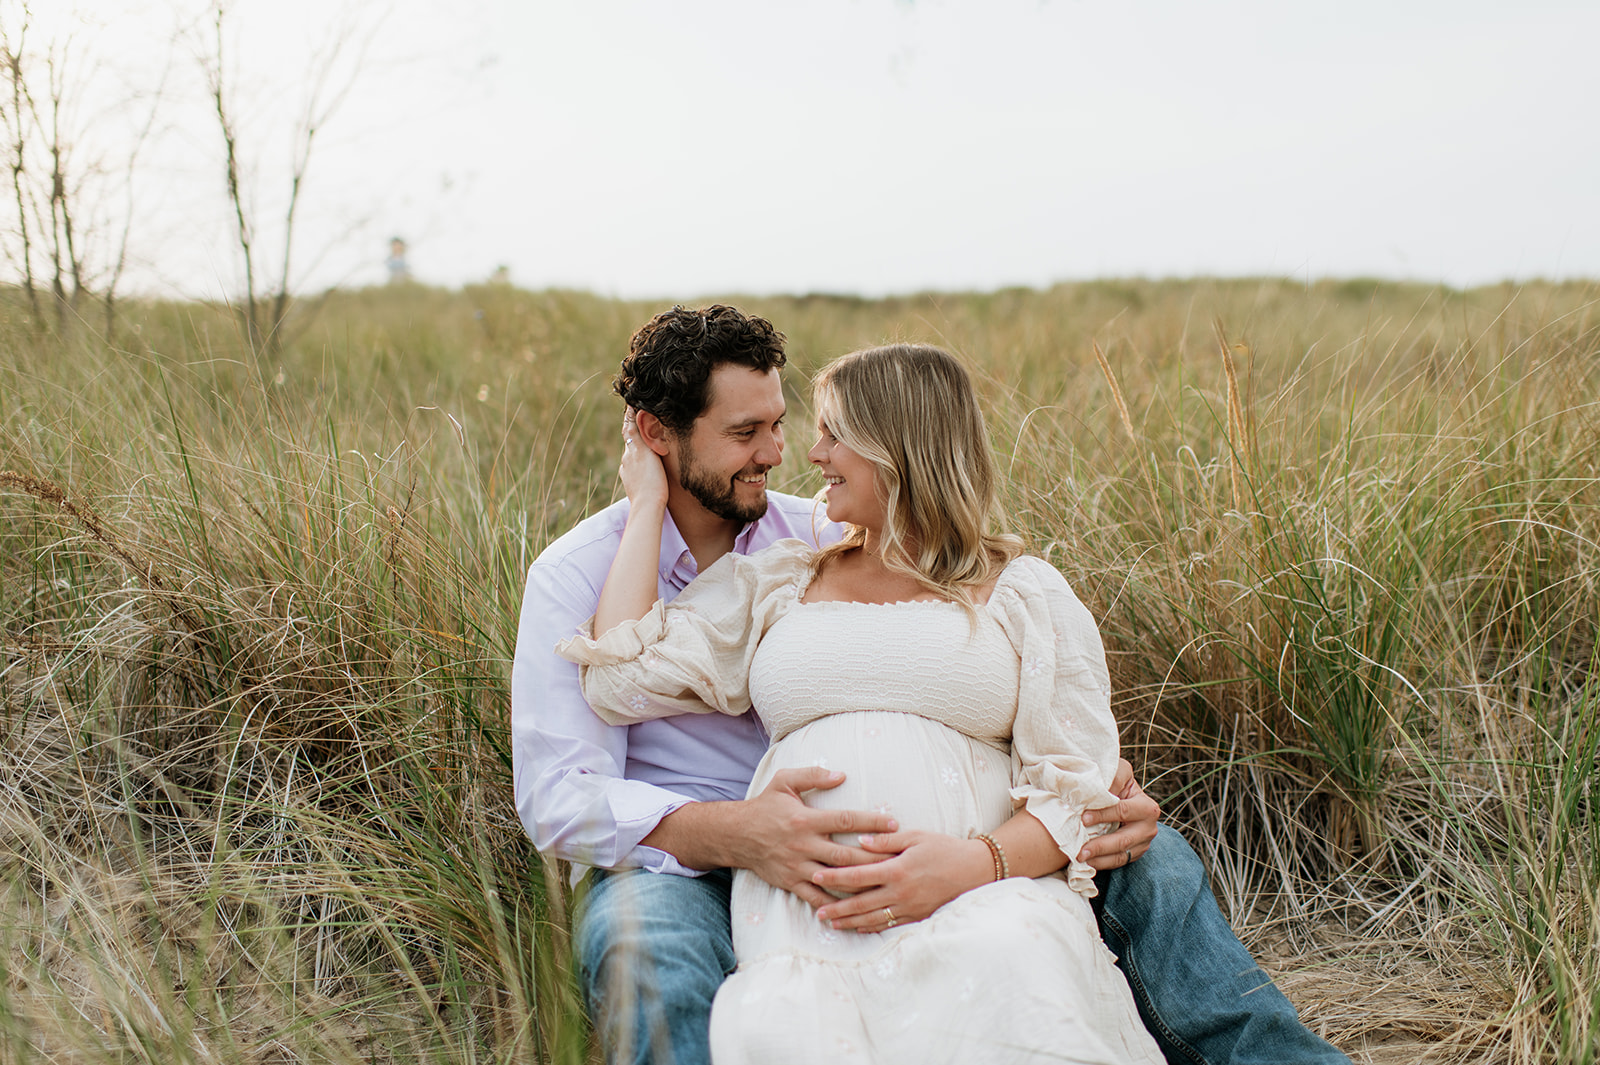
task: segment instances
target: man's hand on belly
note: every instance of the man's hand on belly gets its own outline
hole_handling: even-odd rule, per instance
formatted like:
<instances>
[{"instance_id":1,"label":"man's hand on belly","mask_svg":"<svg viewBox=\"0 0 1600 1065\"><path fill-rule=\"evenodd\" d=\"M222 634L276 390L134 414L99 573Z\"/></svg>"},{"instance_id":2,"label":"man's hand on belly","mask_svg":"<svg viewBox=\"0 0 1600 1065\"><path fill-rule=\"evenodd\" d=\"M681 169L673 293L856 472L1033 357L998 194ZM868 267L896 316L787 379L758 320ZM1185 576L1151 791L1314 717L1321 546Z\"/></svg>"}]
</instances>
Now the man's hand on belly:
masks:
<instances>
[{"instance_id":1,"label":"man's hand on belly","mask_svg":"<svg viewBox=\"0 0 1600 1065\"><path fill-rule=\"evenodd\" d=\"M803 803L804 792L835 788L845 780L844 774L813 767L779 770L762 793L743 801L689 803L665 817L642 843L668 852L688 868L706 870L723 867L748 869L773 886L790 891L815 908L836 900L812 880L822 868L871 864L889 856L834 842L833 834L895 832L898 823L886 814L844 810L815 810Z\"/></svg>"}]
</instances>

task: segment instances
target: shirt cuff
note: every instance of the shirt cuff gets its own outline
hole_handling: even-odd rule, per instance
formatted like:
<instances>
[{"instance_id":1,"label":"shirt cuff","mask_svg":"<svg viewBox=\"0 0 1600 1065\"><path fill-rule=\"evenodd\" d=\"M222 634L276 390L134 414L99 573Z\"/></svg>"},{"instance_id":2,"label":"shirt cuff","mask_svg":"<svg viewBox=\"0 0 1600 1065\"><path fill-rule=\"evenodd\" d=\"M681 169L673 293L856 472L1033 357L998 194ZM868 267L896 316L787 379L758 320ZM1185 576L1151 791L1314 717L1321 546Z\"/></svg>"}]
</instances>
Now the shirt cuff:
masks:
<instances>
[{"instance_id":1,"label":"shirt cuff","mask_svg":"<svg viewBox=\"0 0 1600 1065\"><path fill-rule=\"evenodd\" d=\"M705 871L692 869L683 865L669 852L637 842L619 861L619 868L641 868L651 872L693 877L703 876ZM636 835L639 840L650 834L660 822L672 813L696 800L673 796L673 800L663 806L653 806L648 813L618 820L619 835Z\"/></svg>"},{"instance_id":2,"label":"shirt cuff","mask_svg":"<svg viewBox=\"0 0 1600 1065\"><path fill-rule=\"evenodd\" d=\"M640 844L632 854L640 860L640 868L653 872L690 877L701 877L708 871L691 869L683 865L669 852Z\"/></svg>"}]
</instances>

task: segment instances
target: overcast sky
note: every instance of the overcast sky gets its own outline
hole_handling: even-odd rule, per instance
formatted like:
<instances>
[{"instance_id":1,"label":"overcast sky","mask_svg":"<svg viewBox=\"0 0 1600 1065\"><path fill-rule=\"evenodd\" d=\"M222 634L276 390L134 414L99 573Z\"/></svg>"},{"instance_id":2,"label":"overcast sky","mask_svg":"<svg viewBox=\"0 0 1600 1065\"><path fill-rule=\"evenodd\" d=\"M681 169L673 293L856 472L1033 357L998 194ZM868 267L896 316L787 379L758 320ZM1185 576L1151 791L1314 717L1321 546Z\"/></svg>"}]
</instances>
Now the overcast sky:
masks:
<instances>
[{"instance_id":1,"label":"overcast sky","mask_svg":"<svg viewBox=\"0 0 1600 1065\"><path fill-rule=\"evenodd\" d=\"M821 291L875 294L1133 275L1385 276L1474 284L1509 278L1600 276L1600 61L1600 4L1589 2L1226 2L1030 0L571 0L233 1L224 39L263 257L276 257L293 122L325 62L310 57L343 38L330 84L351 86L313 143L295 249L299 287L381 282L388 236L405 236L416 277L447 286L484 279L502 263L520 286L574 286L626 297ZM163 71L161 119L137 165L133 287L218 295L239 283L222 181L221 144L197 60L215 41L201 7L153 0L81 0L79 41L107 46L124 87ZM136 127L141 96L125 87L123 106L95 135Z\"/></svg>"}]
</instances>

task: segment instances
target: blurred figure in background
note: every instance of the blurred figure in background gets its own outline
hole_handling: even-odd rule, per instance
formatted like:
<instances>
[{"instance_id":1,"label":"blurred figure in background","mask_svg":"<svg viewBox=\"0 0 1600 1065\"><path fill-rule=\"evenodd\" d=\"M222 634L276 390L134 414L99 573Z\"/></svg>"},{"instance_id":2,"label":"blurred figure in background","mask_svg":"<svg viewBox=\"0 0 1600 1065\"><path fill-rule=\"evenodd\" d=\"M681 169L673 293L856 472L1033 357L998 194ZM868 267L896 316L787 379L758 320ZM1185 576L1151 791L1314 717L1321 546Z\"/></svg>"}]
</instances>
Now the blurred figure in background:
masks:
<instances>
[{"instance_id":1,"label":"blurred figure in background","mask_svg":"<svg viewBox=\"0 0 1600 1065\"><path fill-rule=\"evenodd\" d=\"M385 266L388 272L388 280L390 284L399 284L408 282L412 279L407 257L408 246L405 240L398 236L393 236L390 241L389 255L385 261Z\"/></svg>"}]
</instances>

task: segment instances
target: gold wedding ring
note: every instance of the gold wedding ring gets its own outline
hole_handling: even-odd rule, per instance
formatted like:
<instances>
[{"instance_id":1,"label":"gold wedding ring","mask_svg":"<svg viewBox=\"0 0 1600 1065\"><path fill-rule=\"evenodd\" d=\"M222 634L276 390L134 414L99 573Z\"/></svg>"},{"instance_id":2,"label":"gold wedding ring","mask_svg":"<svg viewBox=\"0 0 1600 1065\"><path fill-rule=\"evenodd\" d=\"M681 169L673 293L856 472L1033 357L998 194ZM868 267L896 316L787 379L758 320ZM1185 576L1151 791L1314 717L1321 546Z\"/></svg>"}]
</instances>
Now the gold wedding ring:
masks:
<instances>
[{"instance_id":1,"label":"gold wedding ring","mask_svg":"<svg viewBox=\"0 0 1600 1065\"><path fill-rule=\"evenodd\" d=\"M890 907L884 907L884 913L886 918L887 926L891 928L895 926L898 922Z\"/></svg>"}]
</instances>

